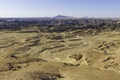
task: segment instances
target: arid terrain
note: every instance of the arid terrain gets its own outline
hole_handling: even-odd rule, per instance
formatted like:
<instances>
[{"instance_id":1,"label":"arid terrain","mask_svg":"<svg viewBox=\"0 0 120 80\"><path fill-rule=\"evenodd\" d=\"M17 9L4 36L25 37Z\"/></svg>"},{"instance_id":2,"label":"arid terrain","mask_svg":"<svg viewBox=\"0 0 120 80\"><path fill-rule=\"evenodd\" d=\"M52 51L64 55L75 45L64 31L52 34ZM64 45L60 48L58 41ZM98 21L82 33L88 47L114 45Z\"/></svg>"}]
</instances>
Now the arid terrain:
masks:
<instances>
[{"instance_id":1,"label":"arid terrain","mask_svg":"<svg viewBox=\"0 0 120 80\"><path fill-rule=\"evenodd\" d=\"M54 20L48 19L47 21L45 20L25 21L10 21L4 20L0 21L0 30L1 28L0 35L0 80L120 80L120 25L119 20L103 19L92 19L70 20Z\"/></svg>"}]
</instances>

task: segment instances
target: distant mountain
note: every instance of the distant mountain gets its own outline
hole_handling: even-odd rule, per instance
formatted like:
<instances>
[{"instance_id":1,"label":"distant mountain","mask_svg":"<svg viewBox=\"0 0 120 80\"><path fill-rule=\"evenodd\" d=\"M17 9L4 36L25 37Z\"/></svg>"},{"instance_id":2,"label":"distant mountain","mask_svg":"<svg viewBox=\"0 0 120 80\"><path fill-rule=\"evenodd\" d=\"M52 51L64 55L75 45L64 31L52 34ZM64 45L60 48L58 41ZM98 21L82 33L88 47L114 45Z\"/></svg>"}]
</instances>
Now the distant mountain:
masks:
<instances>
[{"instance_id":1,"label":"distant mountain","mask_svg":"<svg viewBox=\"0 0 120 80\"><path fill-rule=\"evenodd\" d=\"M63 15L59 15L52 18L57 19L74 19L76 17L66 16Z\"/></svg>"}]
</instances>

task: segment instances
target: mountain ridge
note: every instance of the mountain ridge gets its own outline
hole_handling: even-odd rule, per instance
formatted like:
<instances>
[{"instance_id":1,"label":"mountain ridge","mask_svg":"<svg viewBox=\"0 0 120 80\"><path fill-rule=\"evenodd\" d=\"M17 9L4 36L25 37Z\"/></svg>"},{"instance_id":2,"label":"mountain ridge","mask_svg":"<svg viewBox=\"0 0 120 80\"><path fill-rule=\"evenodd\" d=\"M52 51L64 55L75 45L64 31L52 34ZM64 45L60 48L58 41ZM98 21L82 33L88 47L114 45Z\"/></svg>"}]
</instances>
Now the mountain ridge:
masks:
<instances>
[{"instance_id":1,"label":"mountain ridge","mask_svg":"<svg viewBox=\"0 0 120 80\"><path fill-rule=\"evenodd\" d=\"M58 15L52 18L57 19L75 19L77 17L68 16L62 15Z\"/></svg>"}]
</instances>

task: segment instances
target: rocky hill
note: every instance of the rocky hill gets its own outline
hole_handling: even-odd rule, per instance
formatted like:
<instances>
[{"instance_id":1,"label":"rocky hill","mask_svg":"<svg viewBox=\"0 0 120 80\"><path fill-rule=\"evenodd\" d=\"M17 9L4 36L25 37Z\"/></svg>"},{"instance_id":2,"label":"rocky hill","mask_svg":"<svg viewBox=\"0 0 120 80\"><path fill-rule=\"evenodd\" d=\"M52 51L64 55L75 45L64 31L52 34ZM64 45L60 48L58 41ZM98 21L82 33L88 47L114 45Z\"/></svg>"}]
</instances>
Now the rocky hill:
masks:
<instances>
[{"instance_id":1,"label":"rocky hill","mask_svg":"<svg viewBox=\"0 0 120 80\"><path fill-rule=\"evenodd\" d=\"M119 20L115 19L63 19L23 19L25 20L17 19L1 19L0 22L0 80L120 80L120 46L120 25Z\"/></svg>"},{"instance_id":2,"label":"rocky hill","mask_svg":"<svg viewBox=\"0 0 120 80\"><path fill-rule=\"evenodd\" d=\"M43 31L52 32L62 32L67 31L82 30L82 31L86 30L84 31L89 30L91 33L94 30L98 31L96 32L107 31L111 31L115 30L116 31L120 30L120 22L119 20L107 19L52 19L54 18L48 19L38 19L40 18L36 19L37 18L33 19L35 18L31 19L32 18L28 19L27 18L25 19L19 19L15 18L17 19L6 19L0 20L0 30L4 29L13 30L21 30L25 28L26 29L28 29L32 27L36 27L39 28L40 31L45 32ZM37 31L35 30L33 30L33 31ZM38 31L38 28L37 30Z\"/></svg>"}]
</instances>

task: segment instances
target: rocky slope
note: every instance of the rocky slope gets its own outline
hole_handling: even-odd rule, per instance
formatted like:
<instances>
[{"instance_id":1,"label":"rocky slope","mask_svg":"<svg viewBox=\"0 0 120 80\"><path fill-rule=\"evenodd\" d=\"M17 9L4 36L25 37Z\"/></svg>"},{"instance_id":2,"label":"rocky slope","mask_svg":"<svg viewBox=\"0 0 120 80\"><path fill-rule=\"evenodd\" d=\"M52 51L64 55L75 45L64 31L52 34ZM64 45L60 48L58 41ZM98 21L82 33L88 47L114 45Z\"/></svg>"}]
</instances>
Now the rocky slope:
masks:
<instances>
[{"instance_id":1,"label":"rocky slope","mask_svg":"<svg viewBox=\"0 0 120 80\"><path fill-rule=\"evenodd\" d=\"M104 29L104 28L99 26L99 28L92 28L95 26L84 26L82 29L81 27L76 29L75 25L70 27L70 24L69 26L70 28L64 31L55 31L54 27L58 30L60 29L54 25L49 28L50 27L44 26L39 28L38 26L31 27L27 28L25 27L20 30L1 30L0 35L0 80L120 80L120 58L119 60L120 52L120 38L119 25L115 26L113 22L112 24L112 25L117 28L113 29L110 26ZM49 31L51 30L51 27L53 31ZM110 21L105 21L108 22ZM56 25L59 26L61 25ZM66 25L65 28L67 27ZM99 30L101 31L96 31Z\"/></svg>"}]
</instances>

